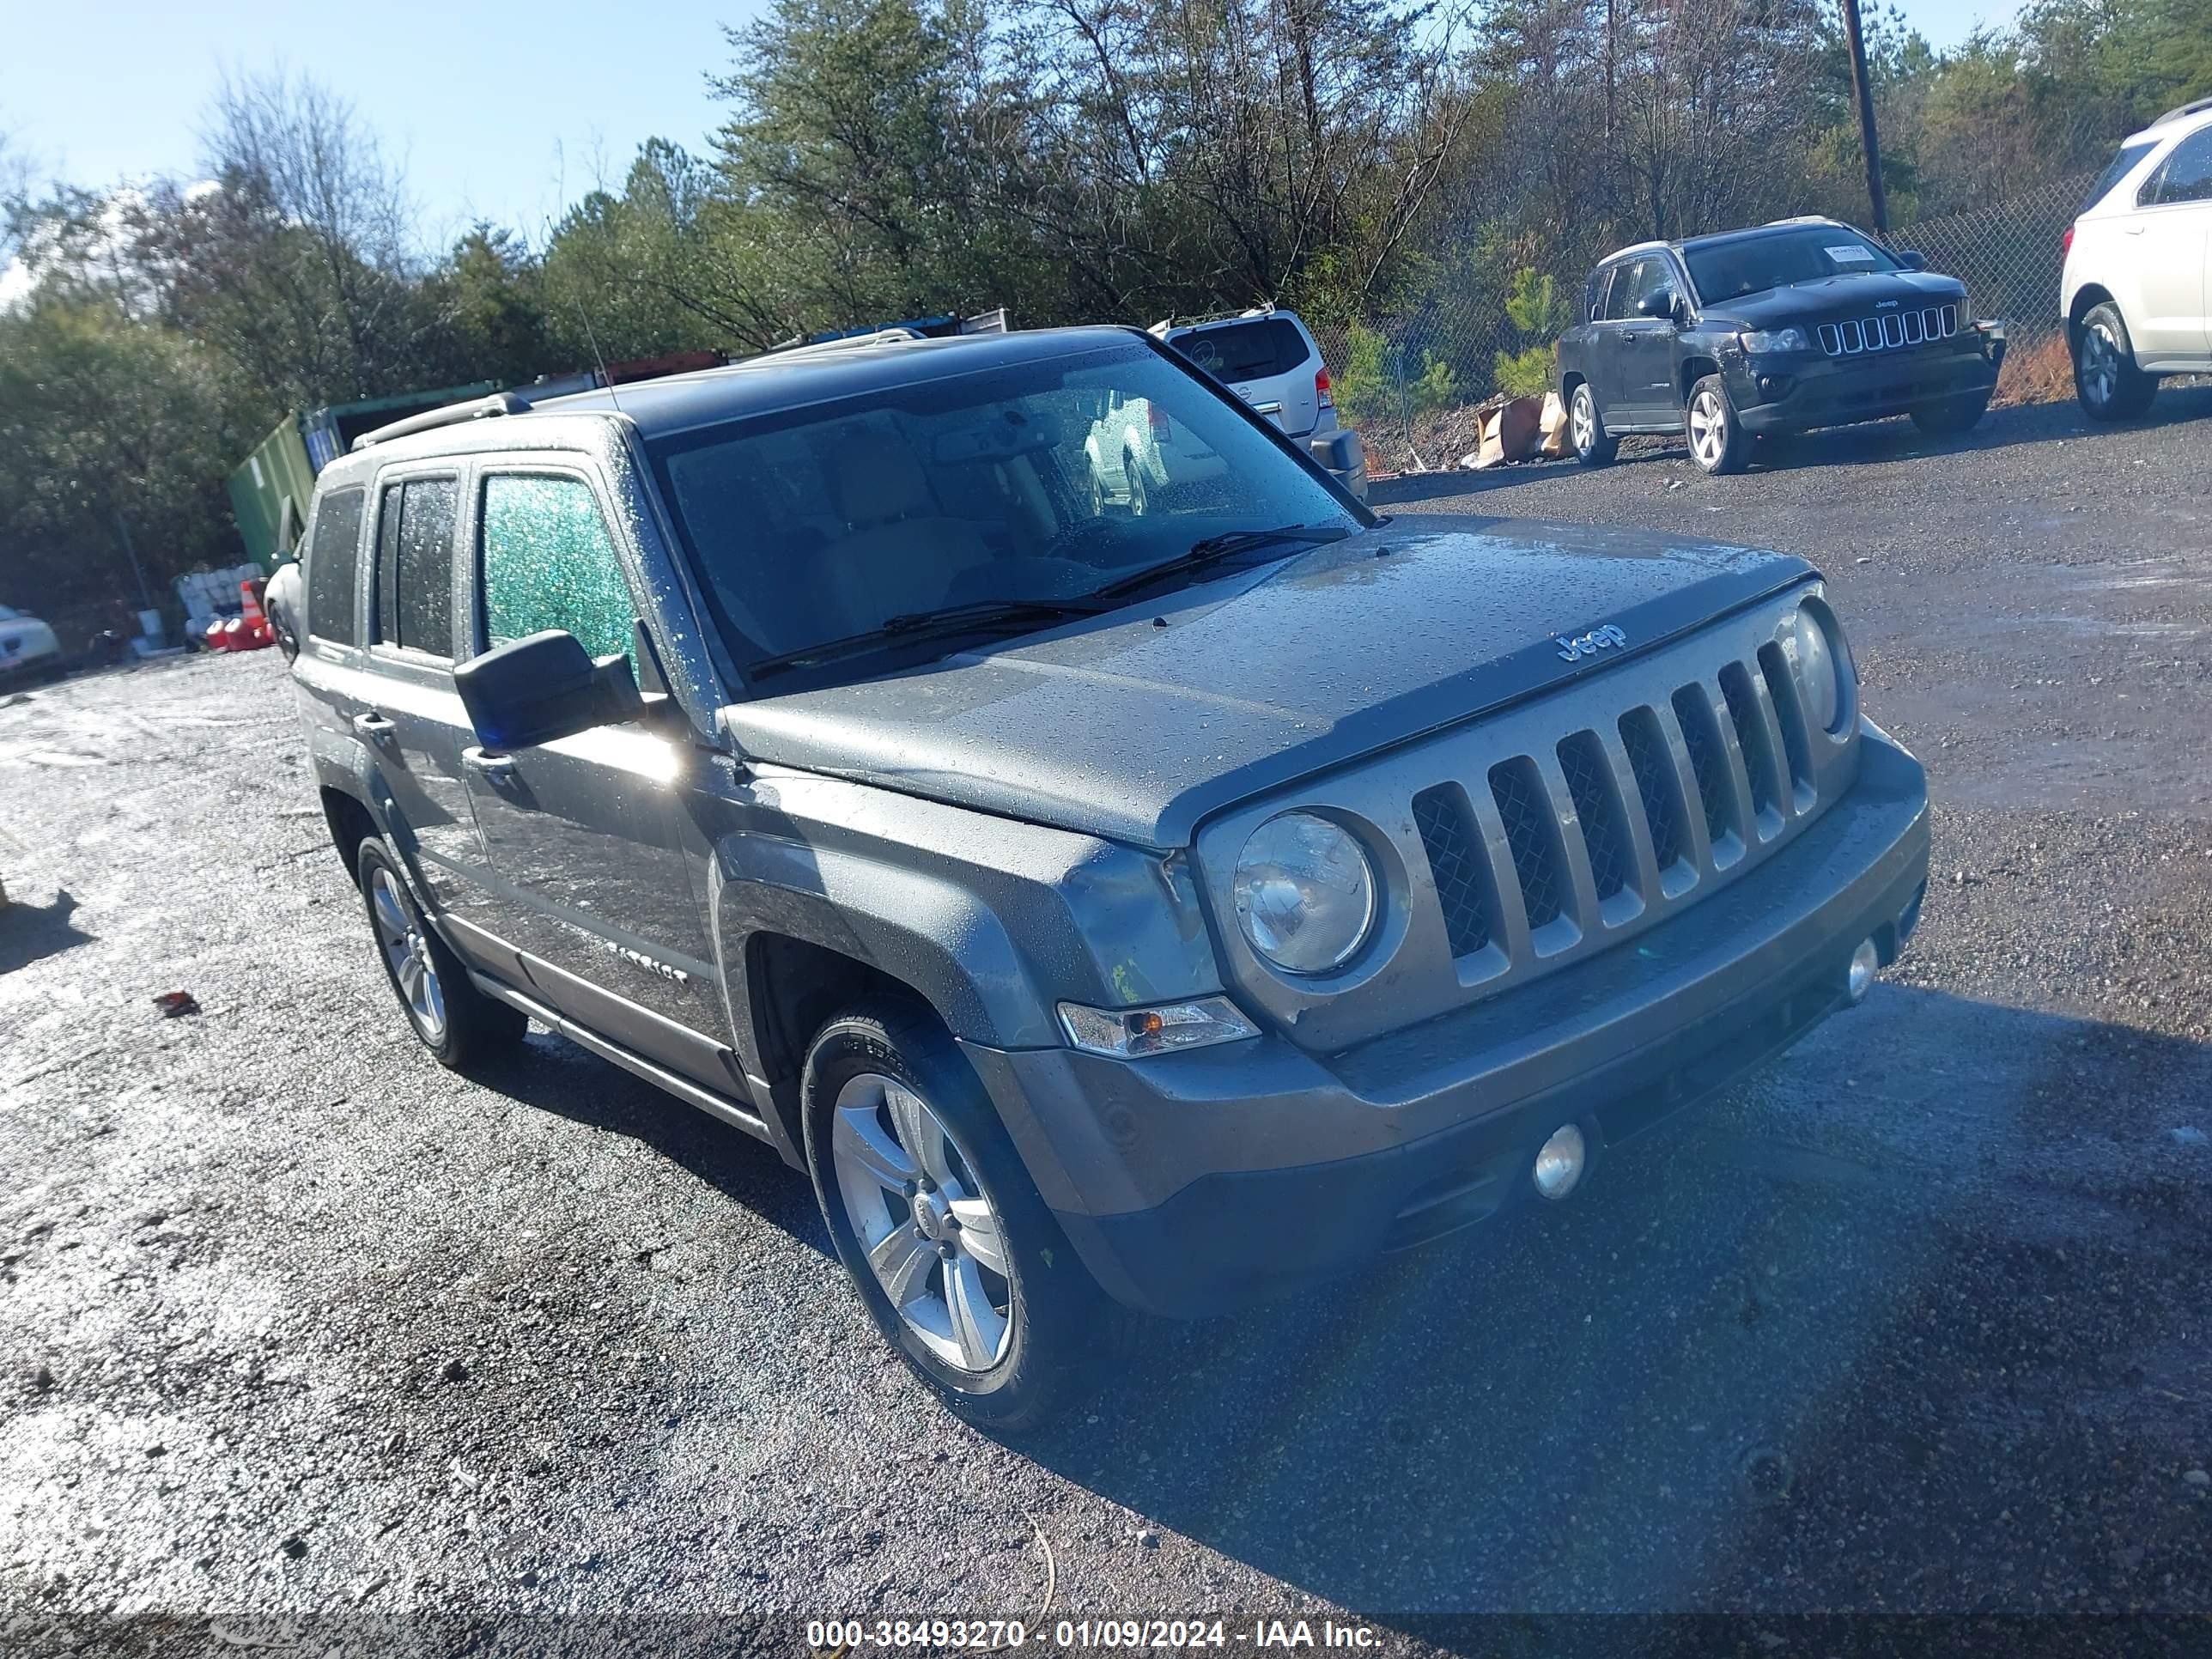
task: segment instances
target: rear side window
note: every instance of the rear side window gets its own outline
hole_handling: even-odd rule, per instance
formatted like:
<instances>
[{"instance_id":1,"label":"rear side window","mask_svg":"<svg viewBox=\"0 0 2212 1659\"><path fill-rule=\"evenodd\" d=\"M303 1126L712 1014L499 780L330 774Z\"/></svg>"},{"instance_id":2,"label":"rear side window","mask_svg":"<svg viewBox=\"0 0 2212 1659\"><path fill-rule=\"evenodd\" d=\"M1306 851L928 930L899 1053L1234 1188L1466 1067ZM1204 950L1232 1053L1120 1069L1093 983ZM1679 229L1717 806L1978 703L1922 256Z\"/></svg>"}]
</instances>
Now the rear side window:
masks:
<instances>
[{"instance_id":1,"label":"rear side window","mask_svg":"<svg viewBox=\"0 0 2212 1659\"><path fill-rule=\"evenodd\" d=\"M327 494L316 508L307 562L309 633L319 638L348 646L359 643L355 611L359 544L366 492L359 488Z\"/></svg>"},{"instance_id":2,"label":"rear side window","mask_svg":"<svg viewBox=\"0 0 2212 1659\"><path fill-rule=\"evenodd\" d=\"M1604 319L1606 314L1607 290L1619 267L1607 266L1597 270L1589 282L1586 300L1586 318L1592 321Z\"/></svg>"},{"instance_id":3,"label":"rear side window","mask_svg":"<svg viewBox=\"0 0 2212 1659\"><path fill-rule=\"evenodd\" d=\"M2154 149L2157 141L2148 140L2124 145L2092 188L2079 211L2085 213L2098 205L2123 178Z\"/></svg>"},{"instance_id":4,"label":"rear side window","mask_svg":"<svg viewBox=\"0 0 2212 1659\"><path fill-rule=\"evenodd\" d=\"M2148 181L2138 200L2142 206L2164 205L2212 200L2212 127L2206 127L2180 143Z\"/></svg>"},{"instance_id":5,"label":"rear side window","mask_svg":"<svg viewBox=\"0 0 2212 1659\"><path fill-rule=\"evenodd\" d=\"M376 641L447 658L452 654L453 540L458 507L459 482L450 479L416 479L384 488L378 521Z\"/></svg>"},{"instance_id":6,"label":"rear side window","mask_svg":"<svg viewBox=\"0 0 2212 1659\"><path fill-rule=\"evenodd\" d=\"M1286 319L1273 318L1221 325L1170 337L1170 343L1191 361L1224 381L1238 382L1288 374L1305 364L1310 355L1306 342L1296 326Z\"/></svg>"},{"instance_id":7,"label":"rear side window","mask_svg":"<svg viewBox=\"0 0 2212 1659\"><path fill-rule=\"evenodd\" d=\"M580 478L557 476L494 473L484 479L480 540L483 621L488 643L496 646L550 629L571 632L594 659L615 654L629 655L635 672L634 605L593 489Z\"/></svg>"}]
</instances>

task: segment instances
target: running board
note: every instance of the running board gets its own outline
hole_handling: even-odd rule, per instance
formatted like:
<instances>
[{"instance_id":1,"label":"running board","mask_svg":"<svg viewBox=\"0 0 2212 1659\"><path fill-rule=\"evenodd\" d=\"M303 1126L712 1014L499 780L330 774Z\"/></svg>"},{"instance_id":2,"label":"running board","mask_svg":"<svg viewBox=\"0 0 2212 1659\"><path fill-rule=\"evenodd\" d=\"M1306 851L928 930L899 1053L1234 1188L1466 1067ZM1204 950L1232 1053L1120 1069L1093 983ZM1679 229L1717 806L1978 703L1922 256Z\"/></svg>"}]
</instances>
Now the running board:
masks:
<instances>
[{"instance_id":1,"label":"running board","mask_svg":"<svg viewBox=\"0 0 2212 1659\"><path fill-rule=\"evenodd\" d=\"M763 1141L775 1144L762 1118L745 1106L715 1093L600 1036L532 998L474 969L468 969L470 981L483 994L518 1011L591 1053L628 1071L706 1113Z\"/></svg>"}]
</instances>

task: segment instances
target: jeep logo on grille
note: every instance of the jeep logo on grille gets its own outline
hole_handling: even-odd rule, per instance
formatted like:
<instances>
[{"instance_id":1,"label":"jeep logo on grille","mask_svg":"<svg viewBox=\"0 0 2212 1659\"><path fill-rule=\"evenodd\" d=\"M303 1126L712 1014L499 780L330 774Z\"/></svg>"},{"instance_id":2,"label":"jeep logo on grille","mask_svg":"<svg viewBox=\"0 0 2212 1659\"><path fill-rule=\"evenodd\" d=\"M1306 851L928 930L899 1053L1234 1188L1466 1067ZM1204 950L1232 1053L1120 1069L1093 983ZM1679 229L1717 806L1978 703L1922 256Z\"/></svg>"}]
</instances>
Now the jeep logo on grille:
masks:
<instances>
[{"instance_id":1,"label":"jeep logo on grille","mask_svg":"<svg viewBox=\"0 0 2212 1659\"><path fill-rule=\"evenodd\" d=\"M1554 641L1559 648L1557 653L1561 659L1571 663L1597 654L1604 650L1625 646L1628 642L1625 632L1616 626L1608 624L1573 638L1554 635Z\"/></svg>"}]
</instances>

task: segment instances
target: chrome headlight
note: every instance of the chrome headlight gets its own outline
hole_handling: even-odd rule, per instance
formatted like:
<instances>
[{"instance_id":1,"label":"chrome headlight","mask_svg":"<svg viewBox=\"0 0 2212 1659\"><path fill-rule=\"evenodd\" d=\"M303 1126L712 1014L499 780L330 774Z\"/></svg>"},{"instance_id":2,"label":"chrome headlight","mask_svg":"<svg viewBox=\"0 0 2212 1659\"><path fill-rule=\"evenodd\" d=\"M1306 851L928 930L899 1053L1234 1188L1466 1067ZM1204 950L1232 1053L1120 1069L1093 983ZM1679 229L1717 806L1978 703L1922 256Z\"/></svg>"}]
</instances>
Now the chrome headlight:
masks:
<instances>
[{"instance_id":1,"label":"chrome headlight","mask_svg":"<svg viewBox=\"0 0 2212 1659\"><path fill-rule=\"evenodd\" d=\"M1263 958L1289 974L1309 975L1327 973L1345 964L1368 939L1377 916L1376 883L1372 864L1354 837L1334 823L1307 811L1290 811L1269 819L1251 834L1239 856L1233 883L1235 908L1245 938Z\"/></svg>"},{"instance_id":2,"label":"chrome headlight","mask_svg":"<svg viewBox=\"0 0 2212 1659\"><path fill-rule=\"evenodd\" d=\"M1747 353L1755 355L1810 350L1811 343L1805 331L1801 327L1791 326L1774 331L1748 331L1740 332L1738 337L1742 349Z\"/></svg>"},{"instance_id":3,"label":"chrome headlight","mask_svg":"<svg viewBox=\"0 0 2212 1659\"><path fill-rule=\"evenodd\" d=\"M1808 726L1818 731L1833 732L1843 711L1844 701L1840 659L1820 619L1802 605L1794 612L1784 627L1782 641Z\"/></svg>"}]
</instances>

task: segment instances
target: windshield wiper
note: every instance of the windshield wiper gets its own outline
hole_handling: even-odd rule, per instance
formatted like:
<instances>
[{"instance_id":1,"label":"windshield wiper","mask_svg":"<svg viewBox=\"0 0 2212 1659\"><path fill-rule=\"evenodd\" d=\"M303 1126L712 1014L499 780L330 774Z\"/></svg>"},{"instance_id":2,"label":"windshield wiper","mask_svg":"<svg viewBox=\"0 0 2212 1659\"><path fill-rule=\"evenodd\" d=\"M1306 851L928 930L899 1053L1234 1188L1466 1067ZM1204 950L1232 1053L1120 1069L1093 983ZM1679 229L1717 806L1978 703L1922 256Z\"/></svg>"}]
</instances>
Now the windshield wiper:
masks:
<instances>
[{"instance_id":1,"label":"windshield wiper","mask_svg":"<svg viewBox=\"0 0 2212 1659\"><path fill-rule=\"evenodd\" d=\"M1091 600L1110 599L1139 591L1160 580L1234 554L1276 543L1320 544L1343 539L1352 532L1343 526L1292 525L1270 528L1229 532L1200 539L1182 554L1088 591L1082 598Z\"/></svg>"},{"instance_id":2,"label":"windshield wiper","mask_svg":"<svg viewBox=\"0 0 2212 1659\"><path fill-rule=\"evenodd\" d=\"M750 675L756 678L850 654L902 638L924 636L929 634L988 629L1004 623L1037 622L1095 614L1103 607L1091 603L1090 594L1066 599L992 599L974 601L933 611L896 614L873 629L758 659L750 666Z\"/></svg>"}]
</instances>

